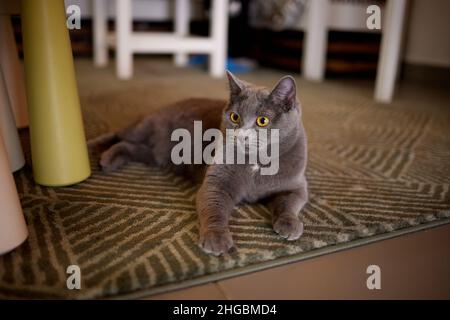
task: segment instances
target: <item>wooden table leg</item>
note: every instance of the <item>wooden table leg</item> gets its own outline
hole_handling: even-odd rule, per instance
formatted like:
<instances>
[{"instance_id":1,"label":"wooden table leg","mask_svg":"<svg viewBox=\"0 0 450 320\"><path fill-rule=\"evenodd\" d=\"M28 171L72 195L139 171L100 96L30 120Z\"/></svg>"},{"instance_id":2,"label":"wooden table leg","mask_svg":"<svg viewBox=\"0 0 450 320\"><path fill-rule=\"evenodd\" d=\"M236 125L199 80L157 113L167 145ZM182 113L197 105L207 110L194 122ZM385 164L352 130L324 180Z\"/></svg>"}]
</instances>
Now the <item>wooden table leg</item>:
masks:
<instances>
[{"instance_id":1,"label":"wooden table leg","mask_svg":"<svg viewBox=\"0 0 450 320\"><path fill-rule=\"evenodd\" d=\"M26 88L28 101L32 158L34 178L37 183L48 186L62 186L77 183L87 178L90 174L90 168L75 75L70 41L66 21L64 4L63 0L22 0L22 24L26 79Z\"/></svg>"}]
</instances>

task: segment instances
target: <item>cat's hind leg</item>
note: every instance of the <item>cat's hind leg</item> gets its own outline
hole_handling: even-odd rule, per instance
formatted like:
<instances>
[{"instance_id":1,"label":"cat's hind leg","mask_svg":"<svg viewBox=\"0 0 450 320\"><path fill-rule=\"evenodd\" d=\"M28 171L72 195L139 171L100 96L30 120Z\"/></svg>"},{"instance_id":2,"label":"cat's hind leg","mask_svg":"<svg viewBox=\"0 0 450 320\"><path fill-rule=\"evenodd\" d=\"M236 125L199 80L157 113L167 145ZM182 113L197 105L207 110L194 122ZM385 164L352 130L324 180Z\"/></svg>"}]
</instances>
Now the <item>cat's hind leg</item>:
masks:
<instances>
[{"instance_id":1,"label":"cat's hind leg","mask_svg":"<svg viewBox=\"0 0 450 320\"><path fill-rule=\"evenodd\" d=\"M88 150L91 152L99 152L103 151L107 148L116 143L120 140L118 137L116 133L112 132L104 134L92 139L87 142Z\"/></svg>"},{"instance_id":2,"label":"cat's hind leg","mask_svg":"<svg viewBox=\"0 0 450 320\"><path fill-rule=\"evenodd\" d=\"M122 141L113 145L107 150L101 154L100 163L101 168L105 172L110 172L115 171L125 165L130 161L151 162L151 153L148 147L144 145L138 144L134 144L130 142L126 141Z\"/></svg>"}]
</instances>

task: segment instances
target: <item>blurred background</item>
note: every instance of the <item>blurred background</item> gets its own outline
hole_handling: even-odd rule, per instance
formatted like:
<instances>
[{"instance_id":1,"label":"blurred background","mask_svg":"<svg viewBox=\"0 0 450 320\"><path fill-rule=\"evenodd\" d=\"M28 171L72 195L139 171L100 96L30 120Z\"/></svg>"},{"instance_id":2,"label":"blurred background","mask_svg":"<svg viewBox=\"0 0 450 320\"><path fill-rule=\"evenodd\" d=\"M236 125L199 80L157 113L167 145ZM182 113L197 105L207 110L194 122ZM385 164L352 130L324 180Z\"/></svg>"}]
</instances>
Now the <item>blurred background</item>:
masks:
<instances>
[{"instance_id":1,"label":"blurred background","mask_svg":"<svg viewBox=\"0 0 450 320\"><path fill-rule=\"evenodd\" d=\"M298 73L302 71L302 57L305 45L305 30L311 0L231 0L229 6L228 57L234 59L227 62L238 64L228 67L239 72L257 65ZM381 8L381 16L384 21L385 0L330 0L326 24L328 32L326 49L325 70L325 77L356 77L375 78L380 49L381 30L369 30L366 25L368 5L375 4ZM429 76L447 76L450 65L450 2L446 0L408 0L403 32L400 57L400 77L423 79L424 71ZM137 31L169 31L174 29L174 0L133 0L132 5L133 29ZM88 57L93 55L93 2L89 0L65 0L66 6L76 4L81 8L82 28L78 30L71 30L72 47L75 57ZM209 31L209 15L212 1L206 0L191 0L190 5L190 33L194 35L207 35ZM106 1L106 6L109 30L114 30L115 10L115 1ZM20 17L13 18L17 40L20 48ZM194 56L189 63L193 65L202 63L202 56Z\"/></svg>"}]
</instances>

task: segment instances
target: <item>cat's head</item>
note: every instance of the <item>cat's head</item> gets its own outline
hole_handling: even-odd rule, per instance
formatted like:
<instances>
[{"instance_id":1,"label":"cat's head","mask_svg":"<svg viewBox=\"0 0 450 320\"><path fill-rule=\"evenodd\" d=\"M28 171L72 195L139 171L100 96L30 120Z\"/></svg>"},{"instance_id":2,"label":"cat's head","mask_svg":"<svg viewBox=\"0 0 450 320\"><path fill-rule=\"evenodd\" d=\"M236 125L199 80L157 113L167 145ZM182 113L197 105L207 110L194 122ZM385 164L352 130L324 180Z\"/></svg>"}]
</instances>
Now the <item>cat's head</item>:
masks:
<instances>
[{"instance_id":1,"label":"cat's head","mask_svg":"<svg viewBox=\"0 0 450 320\"><path fill-rule=\"evenodd\" d=\"M230 97L229 102L223 113L222 126L223 129L233 129L239 146L240 137L247 137L249 132L259 132L265 129L268 133L272 129L278 129L280 145L288 139L293 138L300 124L300 104L296 96L296 87L295 80L290 76L286 76L280 79L272 90L255 86L239 79L230 72L227 71L230 91Z\"/></svg>"}]
</instances>

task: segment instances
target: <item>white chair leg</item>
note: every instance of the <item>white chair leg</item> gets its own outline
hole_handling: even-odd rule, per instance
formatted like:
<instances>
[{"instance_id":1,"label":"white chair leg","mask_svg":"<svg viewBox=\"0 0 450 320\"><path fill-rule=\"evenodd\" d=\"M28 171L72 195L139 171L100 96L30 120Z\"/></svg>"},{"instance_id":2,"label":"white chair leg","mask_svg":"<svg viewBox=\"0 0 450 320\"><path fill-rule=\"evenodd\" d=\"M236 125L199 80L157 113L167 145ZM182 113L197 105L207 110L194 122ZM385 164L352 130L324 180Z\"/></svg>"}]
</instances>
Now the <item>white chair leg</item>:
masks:
<instances>
[{"instance_id":1,"label":"white chair leg","mask_svg":"<svg viewBox=\"0 0 450 320\"><path fill-rule=\"evenodd\" d=\"M406 10L406 0L389 0L386 5L385 15L386 14L382 36L380 52L380 56L378 64L375 92L375 100L384 103L390 103L392 100L395 85L396 75L398 69L400 52L402 37L403 24Z\"/></svg>"},{"instance_id":2,"label":"white chair leg","mask_svg":"<svg viewBox=\"0 0 450 320\"><path fill-rule=\"evenodd\" d=\"M210 59L210 73L212 77L223 77L225 73L226 66L228 35L228 12L229 0L213 0L212 2L211 17L210 15L211 34L212 40L214 44Z\"/></svg>"},{"instance_id":3,"label":"white chair leg","mask_svg":"<svg viewBox=\"0 0 450 320\"><path fill-rule=\"evenodd\" d=\"M3 137L8 156L11 169L13 172L18 170L24 166L25 161L14 118L12 111L7 89L3 73L2 67L0 67L0 133Z\"/></svg>"},{"instance_id":4,"label":"white chair leg","mask_svg":"<svg viewBox=\"0 0 450 320\"><path fill-rule=\"evenodd\" d=\"M15 123L18 128L23 128L28 126L28 120L27 103L25 89L25 84L22 67L18 55L12 27L9 15L0 15L0 65L3 71L3 74L7 89L12 110L14 115Z\"/></svg>"},{"instance_id":5,"label":"white chair leg","mask_svg":"<svg viewBox=\"0 0 450 320\"><path fill-rule=\"evenodd\" d=\"M95 66L102 67L107 65L108 61L107 28L107 10L105 0L94 0L93 5L93 39L94 43L93 47L94 51L94 62Z\"/></svg>"},{"instance_id":6,"label":"white chair leg","mask_svg":"<svg viewBox=\"0 0 450 320\"><path fill-rule=\"evenodd\" d=\"M190 10L190 0L176 0L175 5L175 34L180 37L188 36L189 32ZM174 61L177 66L185 66L188 61L188 53L181 51L175 53Z\"/></svg>"},{"instance_id":7,"label":"white chair leg","mask_svg":"<svg viewBox=\"0 0 450 320\"><path fill-rule=\"evenodd\" d=\"M303 63L302 61L303 74L306 79L316 81L323 81L325 70L325 63L327 44L327 34L328 0L316 0L310 2L309 15L308 13L307 21L305 45L303 53Z\"/></svg>"},{"instance_id":8,"label":"white chair leg","mask_svg":"<svg viewBox=\"0 0 450 320\"><path fill-rule=\"evenodd\" d=\"M132 19L131 0L116 0L116 67L117 77L120 79L130 79L133 73L133 53L131 43L132 45Z\"/></svg>"},{"instance_id":9,"label":"white chair leg","mask_svg":"<svg viewBox=\"0 0 450 320\"><path fill-rule=\"evenodd\" d=\"M25 241L28 235L28 232L16 187L9 163L7 152L0 131L0 201L1 205L0 216L0 255L8 252L15 248Z\"/></svg>"}]
</instances>

